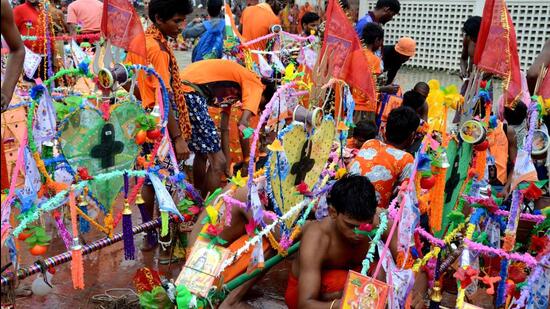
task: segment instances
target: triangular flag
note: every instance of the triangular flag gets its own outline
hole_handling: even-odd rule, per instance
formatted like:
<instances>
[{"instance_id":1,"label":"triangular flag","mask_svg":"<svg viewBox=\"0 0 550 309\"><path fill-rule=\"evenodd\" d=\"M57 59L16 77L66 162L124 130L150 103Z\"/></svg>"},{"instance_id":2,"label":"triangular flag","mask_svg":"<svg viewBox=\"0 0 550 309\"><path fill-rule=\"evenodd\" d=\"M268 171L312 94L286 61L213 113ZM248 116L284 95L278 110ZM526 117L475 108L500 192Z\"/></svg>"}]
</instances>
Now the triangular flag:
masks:
<instances>
[{"instance_id":1,"label":"triangular flag","mask_svg":"<svg viewBox=\"0 0 550 309\"><path fill-rule=\"evenodd\" d=\"M371 74L365 74L371 66L368 62L366 55L363 51L361 43L352 25L348 19L345 13L336 0L330 0L327 11L327 18L322 51L318 61L328 55L328 65L332 77L341 79L360 92L371 102L376 102L376 90L374 80Z\"/></svg>"},{"instance_id":2,"label":"triangular flag","mask_svg":"<svg viewBox=\"0 0 550 309\"><path fill-rule=\"evenodd\" d=\"M487 0L484 7L483 14L474 57L474 64L483 71L504 77L503 85L505 105L507 106L513 103L521 94L521 80L519 58L517 48L517 42L515 30L513 23L506 5L505 0Z\"/></svg>"},{"instance_id":3,"label":"triangular flag","mask_svg":"<svg viewBox=\"0 0 550 309\"><path fill-rule=\"evenodd\" d=\"M105 38L115 46L117 46L141 57L140 64L145 64L147 55L146 51L145 36L139 16L134 9L130 1L126 0L103 0L103 13L102 17L101 30ZM134 63L136 63L135 59L134 57Z\"/></svg>"}]
</instances>

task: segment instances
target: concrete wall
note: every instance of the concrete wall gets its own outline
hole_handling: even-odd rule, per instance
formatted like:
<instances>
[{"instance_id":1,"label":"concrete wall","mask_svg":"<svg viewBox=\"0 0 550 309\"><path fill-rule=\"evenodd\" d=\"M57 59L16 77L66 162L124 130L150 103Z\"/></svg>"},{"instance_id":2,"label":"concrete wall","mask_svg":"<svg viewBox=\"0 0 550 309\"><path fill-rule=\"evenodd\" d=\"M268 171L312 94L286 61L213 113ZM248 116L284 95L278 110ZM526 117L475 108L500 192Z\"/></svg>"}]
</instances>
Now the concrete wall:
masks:
<instances>
[{"instance_id":1,"label":"concrete wall","mask_svg":"<svg viewBox=\"0 0 550 309\"><path fill-rule=\"evenodd\" d=\"M401 11L398 16L384 27L386 31L385 44L394 44L401 36L409 36L417 40L417 55L407 65L429 69L458 70L461 47L461 28L464 21L470 16L481 15L484 0L401 0ZM550 39L550 1L534 0L508 0L507 4L514 23L518 40L518 49L522 68L526 70L542 49L545 40ZM360 17L364 15L366 11L374 6L377 0L360 0Z\"/></svg>"}]
</instances>

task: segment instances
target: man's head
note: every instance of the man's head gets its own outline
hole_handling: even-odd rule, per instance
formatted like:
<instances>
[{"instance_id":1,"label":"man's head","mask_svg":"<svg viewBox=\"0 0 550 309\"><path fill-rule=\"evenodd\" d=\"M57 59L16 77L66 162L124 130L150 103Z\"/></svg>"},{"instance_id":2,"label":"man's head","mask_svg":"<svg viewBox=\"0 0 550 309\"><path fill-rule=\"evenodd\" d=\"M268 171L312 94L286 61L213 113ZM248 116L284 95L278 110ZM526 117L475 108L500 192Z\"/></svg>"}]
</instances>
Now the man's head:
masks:
<instances>
[{"instance_id":1,"label":"man's head","mask_svg":"<svg viewBox=\"0 0 550 309\"><path fill-rule=\"evenodd\" d=\"M407 106L401 106L391 111L388 117L386 126L385 135L386 142L400 149L407 149L412 143L414 141L415 133L420 123L420 119L415 110Z\"/></svg>"},{"instance_id":2,"label":"man's head","mask_svg":"<svg viewBox=\"0 0 550 309\"><path fill-rule=\"evenodd\" d=\"M398 41L394 48L397 54L399 55L401 63L404 63L414 56L416 51L416 41L409 37L401 37Z\"/></svg>"},{"instance_id":3,"label":"man's head","mask_svg":"<svg viewBox=\"0 0 550 309\"><path fill-rule=\"evenodd\" d=\"M356 233L356 229L363 224L372 224L376 213L377 202L374 187L367 177L356 175L347 175L335 182L327 198L327 201L330 207L329 212L330 217L334 220L337 230L344 238L351 242L358 242L364 240L364 237Z\"/></svg>"},{"instance_id":4,"label":"man's head","mask_svg":"<svg viewBox=\"0 0 550 309\"><path fill-rule=\"evenodd\" d=\"M375 23L367 23L363 29L362 33L362 37L363 43L367 45L371 51L375 51L380 49L382 47L384 38L384 31L380 25Z\"/></svg>"},{"instance_id":5,"label":"man's head","mask_svg":"<svg viewBox=\"0 0 550 309\"><path fill-rule=\"evenodd\" d=\"M425 97L418 92L413 90L408 90L410 91L405 92L403 96L402 106L406 106L412 108L422 120L427 120L428 109L428 105L425 100Z\"/></svg>"},{"instance_id":6,"label":"man's head","mask_svg":"<svg viewBox=\"0 0 550 309\"><path fill-rule=\"evenodd\" d=\"M301 24L304 32L306 35L310 35L317 30L320 23L320 16L317 14L313 12L306 12L308 13L304 14L301 20Z\"/></svg>"},{"instance_id":7,"label":"man's head","mask_svg":"<svg viewBox=\"0 0 550 309\"><path fill-rule=\"evenodd\" d=\"M185 20L186 15L192 13L193 9L189 1L190 0L150 0L148 8L148 15L150 20L156 25L163 35L175 38L180 34L183 28L183 23Z\"/></svg>"},{"instance_id":8,"label":"man's head","mask_svg":"<svg viewBox=\"0 0 550 309\"><path fill-rule=\"evenodd\" d=\"M504 117L508 124L511 125L519 125L523 123L527 116L527 106L521 101L519 101L516 105L514 109L507 107L504 108Z\"/></svg>"},{"instance_id":9,"label":"man's head","mask_svg":"<svg viewBox=\"0 0 550 309\"><path fill-rule=\"evenodd\" d=\"M27 0L25 1L33 6L38 6L38 5L40 2L40 0Z\"/></svg>"},{"instance_id":10,"label":"man's head","mask_svg":"<svg viewBox=\"0 0 550 309\"><path fill-rule=\"evenodd\" d=\"M281 10L285 7L286 3L286 1L282 0L267 0L266 3L269 4L275 15L278 15Z\"/></svg>"},{"instance_id":11,"label":"man's head","mask_svg":"<svg viewBox=\"0 0 550 309\"><path fill-rule=\"evenodd\" d=\"M413 90L417 92L423 96L425 100L428 96L430 91L429 85L427 83L423 82L418 82L413 88Z\"/></svg>"},{"instance_id":12,"label":"man's head","mask_svg":"<svg viewBox=\"0 0 550 309\"><path fill-rule=\"evenodd\" d=\"M374 9L374 15L378 18L377 23L385 24L393 19L393 17L399 13L400 9L400 4L398 0L378 0Z\"/></svg>"},{"instance_id":13,"label":"man's head","mask_svg":"<svg viewBox=\"0 0 550 309\"><path fill-rule=\"evenodd\" d=\"M223 0L208 0L207 3L207 9L209 16L215 18L215 17L219 17L224 3Z\"/></svg>"},{"instance_id":14,"label":"man's head","mask_svg":"<svg viewBox=\"0 0 550 309\"><path fill-rule=\"evenodd\" d=\"M376 138L378 131L376 124L370 121L364 120L360 120L362 121L357 122L353 130L353 138L355 142L355 148L359 149L367 141Z\"/></svg>"},{"instance_id":15,"label":"man's head","mask_svg":"<svg viewBox=\"0 0 550 309\"><path fill-rule=\"evenodd\" d=\"M481 17L477 16L470 16L465 22L463 26L462 31L464 38L464 40L470 40L474 42L477 42L477 38L480 30L481 22Z\"/></svg>"}]
</instances>

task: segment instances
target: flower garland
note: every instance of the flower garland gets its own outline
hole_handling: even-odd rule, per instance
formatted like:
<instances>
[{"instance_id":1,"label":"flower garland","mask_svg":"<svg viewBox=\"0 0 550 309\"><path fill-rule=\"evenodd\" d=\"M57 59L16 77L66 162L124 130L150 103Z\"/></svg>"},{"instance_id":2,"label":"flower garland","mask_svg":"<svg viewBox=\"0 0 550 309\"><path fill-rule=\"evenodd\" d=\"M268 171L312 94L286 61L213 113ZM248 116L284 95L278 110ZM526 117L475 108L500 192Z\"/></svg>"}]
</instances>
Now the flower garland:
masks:
<instances>
[{"instance_id":1,"label":"flower garland","mask_svg":"<svg viewBox=\"0 0 550 309\"><path fill-rule=\"evenodd\" d=\"M35 41L44 39L46 36L49 40L60 41L80 40L84 40L86 39L93 40L98 39L102 36L99 32L94 34L85 34L71 35L49 36L38 35L40 36L32 35L22 35L21 38L22 41Z\"/></svg>"},{"instance_id":2,"label":"flower garland","mask_svg":"<svg viewBox=\"0 0 550 309\"><path fill-rule=\"evenodd\" d=\"M374 259L374 255L376 247L381 239L382 234L384 233L387 228L388 220L386 212L382 212L380 215L380 222L375 235L372 239L366 256L362 263L362 267L361 274L366 275L371 263Z\"/></svg>"},{"instance_id":3,"label":"flower garland","mask_svg":"<svg viewBox=\"0 0 550 309\"><path fill-rule=\"evenodd\" d=\"M268 235L278 224L283 222L298 213L308 204L313 204L313 201L309 201L308 199L304 199L303 201L294 206L286 213L260 231L257 235L250 239L229 258L225 260L220 268L219 273L222 273L227 267L231 265L243 254L249 250L251 246L252 246L259 242L263 237Z\"/></svg>"}]
</instances>

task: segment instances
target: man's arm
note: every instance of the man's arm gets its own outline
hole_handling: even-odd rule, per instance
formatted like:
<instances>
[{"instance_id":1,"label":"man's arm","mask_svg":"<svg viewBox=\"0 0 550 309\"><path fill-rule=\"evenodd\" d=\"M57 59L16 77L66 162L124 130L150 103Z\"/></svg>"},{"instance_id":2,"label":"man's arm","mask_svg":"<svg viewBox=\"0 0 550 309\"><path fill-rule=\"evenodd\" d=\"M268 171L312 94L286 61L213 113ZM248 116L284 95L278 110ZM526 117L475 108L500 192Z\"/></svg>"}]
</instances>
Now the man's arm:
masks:
<instances>
[{"instance_id":1,"label":"man's arm","mask_svg":"<svg viewBox=\"0 0 550 309\"><path fill-rule=\"evenodd\" d=\"M463 40L460 61L460 77L462 78L466 78L469 76L468 69L469 61L468 48L469 44L465 41L466 39Z\"/></svg>"},{"instance_id":2,"label":"man's arm","mask_svg":"<svg viewBox=\"0 0 550 309\"><path fill-rule=\"evenodd\" d=\"M529 90L532 95L534 95L535 86L540 73L542 67L550 65L550 39L546 41L542 51L537 57L527 72L527 81ZM550 74L550 71L549 73L546 74Z\"/></svg>"},{"instance_id":3,"label":"man's arm","mask_svg":"<svg viewBox=\"0 0 550 309\"><path fill-rule=\"evenodd\" d=\"M201 36L206 30L205 26L200 18L195 18L192 22L188 24L186 28L183 30L182 35L185 38L196 38Z\"/></svg>"},{"instance_id":4,"label":"man's arm","mask_svg":"<svg viewBox=\"0 0 550 309\"><path fill-rule=\"evenodd\" d=\"M225 172L227 176L229 173L231 162L230 158L229 135L229 112L231 111L225 112L227 111L222 110L220 114L221 118L220 119L221 143L221 147L224 154L227 159L226 162L226 168Z\"/></svg>"},{"instance_id":5,"label":"man's arm","mask_svg":"<svg viewBox=\"0 0 550 309\"><path fill-rule=\"evenodd\" d=\"M25 56L25 50L18 30L14 22L14 18L12 10L8 0L1 0L1 33L5 40L10 50L10 54L4 76L4 81L1 87L1 105L2 111L9 106L13 93L14 89L21 74L22 69Z\"/></svg>"},{"instance_id":6,"label":"man's arm","mask_svg":"<svg viewBox=\"0 0 550 309\"><path fill-rule=\"evenodd\" d=\"M74 6L70 5L69 5L67 9L67 14L66 23L68 27L69 31L69 32L71 35L75 35L76 33L77 26L78 22L74 8Z\"/></svg>"},{"instance_id":7,"label":"man's arm","mask_svg":"<svg viewBox=\"0 0 550 309\"><path fill-rule=\"evenodd\" d=\"M302 238L299 256L298 308L306 309L327 308L331 308L331 302L324 302L319 300L321 297L321 275L323 260L328 248L328 240L323 237L323 233L317 224L315 224L306 229ZM333 308L340 308L339 300L335 305Z\"/></svg>"}]
</instances>

